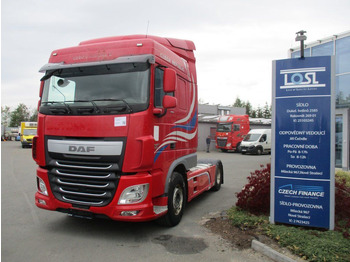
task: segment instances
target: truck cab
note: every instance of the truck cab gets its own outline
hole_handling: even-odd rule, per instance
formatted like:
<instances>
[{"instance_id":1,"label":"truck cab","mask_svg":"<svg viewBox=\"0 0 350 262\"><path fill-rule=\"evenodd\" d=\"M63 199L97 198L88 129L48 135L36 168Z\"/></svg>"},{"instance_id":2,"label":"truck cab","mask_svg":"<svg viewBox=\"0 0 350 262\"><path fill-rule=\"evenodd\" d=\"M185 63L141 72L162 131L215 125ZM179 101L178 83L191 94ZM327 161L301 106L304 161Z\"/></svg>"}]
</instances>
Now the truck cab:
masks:
<instances>
[{"instance_id":1,"label":"truck cab","mask_svg":"<svg viewBox=\"0 0 350 262\"><path fill-rule=\"evenodd\" d=\"M103 38L81 42L78 46L53 51L47 64L39 70L45 74L41 80L38 122L38 133L33 142L33 158L38 163L37 174L38 191L36 195L36 205L41 208L63 212L72 215L94 217L98 216L123 221L145 221L159 219L164 225L173 226L180 222L185 203L201 193L212 188L218 189L223 180L222 162L203 163L198 168L196 151L198 130L197 117L197 82L194 53L195 47L192 41L150 36L134 35Z\"/></svg>"},{"instance_id":2,"label":"truck cab","mask_svg":"<svg viewBox=\"0 0 350 262\"><path fill-rule=\"evenodd\" d=\"M216 148L220 149L221 151L226 152L230 150L234 150L240 153L240 148L241 142L245 136L249 131L250 127L249 122L249 115L226 115L224 116L220 116L217 123L216 136Z\"/></svg>"}]
</instances>

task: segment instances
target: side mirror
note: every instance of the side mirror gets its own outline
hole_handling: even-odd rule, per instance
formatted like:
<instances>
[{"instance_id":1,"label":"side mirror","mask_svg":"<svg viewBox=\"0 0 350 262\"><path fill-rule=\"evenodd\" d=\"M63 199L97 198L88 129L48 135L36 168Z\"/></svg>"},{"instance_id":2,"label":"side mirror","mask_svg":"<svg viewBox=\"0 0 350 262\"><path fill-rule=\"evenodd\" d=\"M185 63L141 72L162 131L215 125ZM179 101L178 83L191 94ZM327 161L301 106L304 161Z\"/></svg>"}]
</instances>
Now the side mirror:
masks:
<instances>
[{"instance_id":1,"label":"side mirror","mask_svg":"<svg viewBox=\"0 0 350 262\"><path fill-rule=\"evenodd\" d=\"M164 70L163 83L163 89L165 93L170 93L175 91L177 83L176 71L173 69L169 68L165 68Z\"/></svg>"},{"instance_id":2,"label":"side mirror","mask_svg":"<svg viewBox=\"0 0 350 262\"><path fill-rule=\"evenodd\" d=\"M163 107L166 109L171 108L175 108L177 104L177 100L176 98L171 96L165 95L163 98Z\"/></svg>"}]
</instances>

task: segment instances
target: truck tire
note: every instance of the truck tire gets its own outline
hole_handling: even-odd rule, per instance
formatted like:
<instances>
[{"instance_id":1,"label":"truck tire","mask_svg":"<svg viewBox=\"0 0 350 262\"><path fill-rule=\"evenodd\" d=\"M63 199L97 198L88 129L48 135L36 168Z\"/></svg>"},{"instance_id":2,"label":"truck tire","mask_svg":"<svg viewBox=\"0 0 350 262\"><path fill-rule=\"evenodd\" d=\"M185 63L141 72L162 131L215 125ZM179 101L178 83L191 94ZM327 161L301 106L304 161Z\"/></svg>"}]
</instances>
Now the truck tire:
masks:
<instances>
[{"instance_id":1,"label":"truck tire","mask_svg":"<svg viewBox=\"0 0 350 262\"><path fill-rule=\"evenodd\" d=\"M185 204L187 200L185 183L183 178L181 174L177 172L173 172L169 185L168 196L168 210L167 214L157 220L158 223L164 226L171 227L176 226L181 220L184 210Z\"/></svg>"},{"instance_id":2,"label":"truck tire","mask_svg":"<svg viewBox=\"0 0 350 262\"><path fill-rule=\"evenodd\" d=\"M212 191L216 191L220 190L222 182L223 182L223 171L221 162L218 161L216 164L216 168L215 183L213 187L211 189Z\"/></svg>"},{"instance_id":3,"label":"truck tire","mask_svg":"<svg viewBox=\"0 0 350 262\"><path fill-rule=\"evenodd\" d=\"M241 151L241 142L237 143L235 152L240 153Z\"/></svg>"}]
</instances>

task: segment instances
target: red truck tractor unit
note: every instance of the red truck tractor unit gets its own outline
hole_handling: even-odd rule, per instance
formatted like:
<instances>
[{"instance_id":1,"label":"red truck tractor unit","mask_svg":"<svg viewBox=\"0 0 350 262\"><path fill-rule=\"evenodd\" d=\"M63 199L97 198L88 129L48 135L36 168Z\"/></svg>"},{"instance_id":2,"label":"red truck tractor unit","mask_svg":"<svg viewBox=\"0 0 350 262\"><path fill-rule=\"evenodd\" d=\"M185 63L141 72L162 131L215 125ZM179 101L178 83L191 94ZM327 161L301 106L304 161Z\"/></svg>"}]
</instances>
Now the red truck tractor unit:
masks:
<instances>
[{"instance_id":1,"label":"red truck tractor unit","mask_svg":"<svg viewBox=\"0 0 350 262\"><path fill-rule=\"evenodd\" d=\"M229 150L234 150L240 153L240 144L244 137L248 133L250 129L249 120L249 115L226 115L224 116L220 116L217 124L216 137L216 148L221 149L221 151L226 152Z\"/></svg>"},{"instance_id":2,"label":"red truck tractor unit","mask_svg":"<svg viewBox=\"0 0 350 262\"><path fill-rule=\"evenodd\" d=\"M186 203L198 195L210 189L217 191L223 182L223 167L220 160L207 160L197 161L197 137L198 133L197 110L197 82L194 53L195 45L192 41L141 35L133 35L98 39L81 42L78 46L53 51L47 64L39 70L45 74L41 80L38 123L38 131L33 143L33 158L37 164L37 192L35 196L36 205L41 208L63 212L73 216L84 217L103 217L121 221L145 221L157 219L162 225L175 226L180 222Z\"/></svg>"}]
</instances>

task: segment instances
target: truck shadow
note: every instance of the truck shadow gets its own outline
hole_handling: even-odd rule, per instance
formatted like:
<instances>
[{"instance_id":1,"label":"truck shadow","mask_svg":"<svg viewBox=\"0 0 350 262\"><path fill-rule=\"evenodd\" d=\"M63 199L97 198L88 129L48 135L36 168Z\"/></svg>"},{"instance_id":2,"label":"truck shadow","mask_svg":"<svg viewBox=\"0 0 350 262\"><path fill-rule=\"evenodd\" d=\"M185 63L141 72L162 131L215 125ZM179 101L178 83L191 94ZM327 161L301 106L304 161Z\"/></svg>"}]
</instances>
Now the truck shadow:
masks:
<instances>
[{"instance_id":1,"label":"truck shadow","mask_svg":"<svg viewBox=\"0 0 350 262\"><path fill-rule=\"evenodd\" d=\"M197 211L202 210L207 198L213 197L212 194L219 194L210 191L202 194L194 199L186 205L182 220L179 225L172 227L165 227L158 224L154 221L142 222L124 222L98 218L91 219L87 219L72 217L60 213L56 213L57 217L46 224L45 229L46 230L53 234L60 234L69 237L76 237L80 238L110 241L120 242L118 245L134 246L140 243L153 240L160 236L167 235L180 235L175 232L182 232L185 225L184 220L190 218L191 223L197 223L201 218L196 213Z\"/></svg>"}]
</instances>

